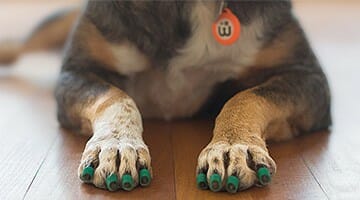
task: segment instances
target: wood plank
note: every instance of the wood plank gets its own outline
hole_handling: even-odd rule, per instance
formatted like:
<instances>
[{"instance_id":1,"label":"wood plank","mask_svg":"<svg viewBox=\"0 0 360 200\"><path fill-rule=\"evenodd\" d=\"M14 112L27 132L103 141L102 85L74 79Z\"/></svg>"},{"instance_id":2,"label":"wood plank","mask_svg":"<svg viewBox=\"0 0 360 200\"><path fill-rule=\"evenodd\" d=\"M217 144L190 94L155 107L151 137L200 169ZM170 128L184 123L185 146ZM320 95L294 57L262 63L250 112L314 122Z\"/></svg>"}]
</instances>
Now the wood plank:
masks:
<instances>
[{"instance_id":1,"label":"wood plank","mask_svg":"<svg viewBox=\"0 0 360 200\"><path fill-rule=\"evenodd\" d=\"M47 153L55 139L57 125L54 114L54 103L51 99L52 93L51 91L39 89L28 82L16 79L15 77L0 78L0 139L0 144L1 148L0 155L1 164L0 171L0 199L21 199L24 195L36 174Z\"/></svg>"},{"instance_id":2,"label":"wood plank","mask_svg":"<svg viewBox=\"0 0 360 200\"><path fill-rule=\"evenodd\" d=\"M271 144L270 149L271 154L277 163L278 168L278 172L270 186L263 188L254 188L232 195L225 193L215 193L208 191L203 191L196 188L195 177L195 170L197 157L201 150L211 140L212 124L210 121L196 121L194 122L178 122L173 124L172 131L172 138L174 150L174 154L176 185L176 196L180 199L224 199L311 199L326 199L326 195L322 190L303 161L301 153L297 147L301 145L301 140L296 139L290 142L279 143Z\"/></svg>"},{"instance_id":3,"label":"wood plank","mask_svg":"<svg viewBox=\"0 0 360 200\"><path fill-rule=\"evenodd\" d=\"M295 7L300 16L330 79L334 100L334 117L335 125L331 134L319 133L303 136L289 142L270 144L270 151L278 165L278 172L269 188L254 188L235 195L196 190L195 182L195 168L197 155L211 138L211 122L176 122L170 125L160 122L152 122L145 126L145 137L151 147L155 174L155 179L151 187L141 191L110 193L80 183L76 176L76 170L82 149L86 139L63 131L58 130L55 118L55 107L51 91L45 88L42 81L36 86L26 80L0 75L0 138L0 158L1 162L0 173L0 199L18 199L22 198L37 172L38 168L42 166L28 193L27 199L72 198L78 199L87 198L99 199L124 198L146 198L154 194L157 199L175 199L174 172L176 181L176 193L178 199L239 199L327 199L358 199L360 189L359 152L360 138L358 124L360 120L360 97L358 93L359 77L358 79L359 63L358 58L360 35L359 26L355 26L354 20L359 18L360 2L342 3L322 3L298 1ZM41 5L30 11L36 15L29 14L29 7L24 5L16 12L9 12L14 6L1 4L0 12L7 18L0 18L0 24L5 25L7 31L0 34L4 38L9 36L22 37L36 22L50 11ZM42 62L48 62L49 57L45 55L34 64L30 58L19 62L22 68L17 71L26 74L40 71L38 65L46 67ZM24 26L15 26L7 20L10 15L17 15L22 12L18 17ZM175 171L172 164L171 142L157 142L171 139L174 145ZM168 136L169 128L173 134ZM48 158L42 163L48 152ZM46 14L40 11L46 9ZM1 12L4 8L7 12ZM28 72L22 72L26 68Z\"/></svg>"},{"instance_id":4,"label":"wood plank","mask_svg":"<svg viewBox=\"0 0 360 200\"><path fill-rule=\"evenodd\" d=\"M271 155L274 159L277 164L278 170L276 175L273 180L272 184L265 190L259 188L251 194L256 197L255 199L261 198L272 199L327 199L326 193L323 190L319 185L312 173L308 168L306 164L303 159L302 152L300 146L303 146L303 142L300 138L305 137L311 138L315 135L305 135L295 139L288 141L277 143L269 143L269 150Z\"/></svg>"},{"instance_id":5,"label":"wood plank","mask_svg":"<svg viewBox=\"0 0 360 200\"><path fill-rule=\"evenodd\" d=\"M326 58L329 68L330 80L332 84L333 92L333 118L334 124L330 135L325 138L321 135L314 138L305 138L302 146L303 156L305 162L316 178L321 186L326 192L330 199L359 199L358 191L360 191L360 171L359 167L360 159L359 153L360 137L359 133L360 131L358 124L360 120L360 107L356 105L360 102L360 96L358 92L358 74L358 62L349 61L341 57L342 51L331 50ZM350 55L358 53L356 50L347 49L347 54ZM326 143L320 143L318 142L326 139ZM335 66L345 66L340 68Z\"/></svg>"},{"instance_id":6,"label":"wood plank","mask_svg":"<svg viewBox=\"0 0 360 200\"><path fill-rule=\"evenodd\" d=\"M153 167L154 178L150 186L146 188L138 188L130 192L121 191L115 192L109 192L105 190L98 189L91 185L83 184L77 176L77 169L80 159L82 151L87 140L87 138L63 131L59 131L59 136L55 144L37 175L25 199L152 199L156 200L163 199L175 200L174 172L173 169L172 150L170 144L170 136L168 133L168 126L163 122L152 121L145 123L145 129L144 138L148 145L151 151Z\"/></svg>"},{"instance_id":7,"label":"wood plank","mask_svg":"<svg viewBox=\"0 0 360 200\"><path fill-rule=\"evenodd\" d=\"M312 137L303 137L301 148L303 158L306 164L330 199L359 199L360 183L360 168L358 167L360 163L359 149L360 141L360 128L358 124L360 120L360 96L358 92L359 80L359 61L358 57L360 49L360 26L354 25L354 19L360 19L360 1L347 3L337 2L323 4L319 3L313 4L299 3L297 9L301 15L301 20L304 24L313 44L328 75L332 91L333 105L332 105L334 125L330 134L316 134ZM321 9L321 15L318 14Z\"/></svg>"},{"instance_id":8,"label":"wood plank","mask_svg":"<svg viewBox=\"0 0 360 200\"><path fill-rule=\"evenodd\" d=\"M349 141L341 135L341 131L337 132L333 132L329 134L315 134L314 137L304 137L302 142L301 149L304 160L308 167L330 199L359 199L360 183L360 171L359 167L360 160L358 147L360 143L359 137L354 141ZM353 143L359 143L356 145Z\"/></svg>"}]
</instances>

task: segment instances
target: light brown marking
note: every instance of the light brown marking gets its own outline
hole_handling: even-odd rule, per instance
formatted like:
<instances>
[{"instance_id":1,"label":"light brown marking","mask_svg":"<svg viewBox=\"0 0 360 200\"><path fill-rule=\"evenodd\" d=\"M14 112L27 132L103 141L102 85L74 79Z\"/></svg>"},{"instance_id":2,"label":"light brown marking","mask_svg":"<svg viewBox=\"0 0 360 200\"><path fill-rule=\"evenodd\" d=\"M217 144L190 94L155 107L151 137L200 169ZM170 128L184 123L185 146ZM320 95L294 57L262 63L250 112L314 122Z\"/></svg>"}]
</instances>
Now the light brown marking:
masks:
<instances>
[{"instance_id":1,"label":"light brown marking","mask_svg":"<svg viewBox=\"0 0 360 200\"><path fill-rule=\"evenodd\" d=\"M69 109L68 114L69 120L79 121L79 127L78 131L82 134L87 135L91 135L93 132L93 126L96 119L109 107L117 102L130 98L122 91L114 87L112 87L102 95L96 97L96 99L80 104L75 104Z\"/></svg>"},{"instance_id":2,"label":"light brown marking","mask_svg":"<svg viewBox=\"0 0 360 200\"><path fill-rule=\"evenodd\" d=\"M109 70L118 72L121 74L127 75L145 70L150 65L148 59L139 51L137 47L127 40L124 40L118 43L110 43L100 32L96 27L96 26L84 18L82 20L75 37L81 44L82 47L88 52L89 56L96 60L103 65L103 67Z\"/></svg>"},{"instance_id":3,"label":"light brown marking","mask_svg":"<svg viewBox=\"0 0 360 200\"><path fill-rule=\"evenodd\" d=\"M44 27L34 32L34 33L25 43L22 49L22 53L40 50L44 50L52 48L58 48L62 46L65 42L67 38L70 31L79 15L80 10L76 9L76 10L70 12L60 19L45 25Z\"/></svg>"},{"instance_id":4,"label":"light brown marking","mask_svg":"<svg viewBox=\"0 0 360 200\"><path fill-rule=\"evenodd\" d=\"M236 95L227 102L218 116L216 121L212 143L220 141L224 141L232 143L236 143L254 145L261 147L267 152L265 141L267 139L277 139L278 136L284 137L285 133L268 135L267 132L269 125L287 123L286 119L291 112L290 108L282 107L281 109L263 98L252 93L251 90L247 90Z\"/></svg>"},{"instance_id":5,"label":"light brown marking","mask_svg":"<svg viewBox=\"0 0 360 200\"><path fill-rule=\"evenodd\" d=\"M270 138L275 141L282 141L290 139L295 135L298 135L298 131L296 129L292 128L290 124L285 120L274 120L273 122L269 123L266 130L265 131L267 138Z\"/></svg>"},{"instance_id":6,"label":"light brown marking","mask_svg":"<svg viewBox=\"0 0 360 200\"><path fill-rule=\"evenodd\" d=\"M273 40L270 44L265 46L264 48L259 51L256 57L254 66L267 67L272 67L277 66L283 63L288 59L290 59L293 54L293 50L300 38L299 39L296 27L297 26L291 25L290 25L286 28L287 29L277 36L275 40Z\"/></svg>"},{"instance_id":7,"label":"light brown marking","mask_svg":"<svg viewBox=\"0 0 360 200\"><path fill-rule=\"evenodd\" d=\"M0 45L0 64L10 64L16 60L21 52L22 49L22 45L18 43L9 41L5 41L7 42L1 42Z\"/></svg>"},{"instance_id":8,"label":"light brown marking","mask_svg":"<svg viewBox=\"0 0 360 200\"><path fill-rule=\"evenodd\" d=\"M107 41L101 34L97 29L94 24L85 19L84 18L79 26L79 32L77 33L75 38L79 38L82 47L87 50L91 57L103 64L104 64L104 67L110 70L114 70L115 69L116 61L114 56L112 52L111 53L111 48L108 42Z\"/></svg>"},{"instance_id":9,"label":"light brown marking","mask_svg":"<svg viewBox=\"0 0 360 200\"><path fill-rule=\"evenodd\" d=\"M99 96L93 104L84 109L83 116L84 117L90 120L92 124L93 123L97 116L101 115L105 109L114 104L114 103L130 97L128 96L122 91L116 88L112 88L103 95Z\"/></svg>"}]
</instances>

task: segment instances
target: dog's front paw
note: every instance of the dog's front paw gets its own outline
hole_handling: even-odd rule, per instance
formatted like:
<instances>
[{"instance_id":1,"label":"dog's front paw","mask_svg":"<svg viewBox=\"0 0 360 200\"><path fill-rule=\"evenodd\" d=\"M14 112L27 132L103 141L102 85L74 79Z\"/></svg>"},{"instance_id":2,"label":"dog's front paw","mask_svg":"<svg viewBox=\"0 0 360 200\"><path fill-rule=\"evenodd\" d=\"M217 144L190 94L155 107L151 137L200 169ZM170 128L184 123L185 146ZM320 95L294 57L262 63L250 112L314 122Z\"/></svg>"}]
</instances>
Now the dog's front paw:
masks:
<instances>
[{"instance_id":1,"label":"dog's front paw","mask_svg":"<svg viewBox=\"0 0 360 200\"><path fill-rule=\"evenodd\" d=\"M197 183L199 188L204 189L210 188L214 192L220 191L224 188L231 193L235 193L238 191L246 189L254 185L258 185L259 186L268 184L271 180L271 176L275 174L276 170L276 165L272 158L269 155L267 151L258 146L238 143L231 144L226 142L218 142L214 143L210 143L200 154L198 159L197 174Z\"/></svg>"},{"instance_id":2,"label":"dog's front paw","mask_svg":"<svg viewBox=\"0 0 360 200\"><path fill-rule=\"evenodd\" d=\"M122 139L109 138L97 140L92 139L88 142L82 156L81 163L78 171L80 179L87 183L91 183L100 188L106 188L110 191L115 191L121 188L125 190L129 191L136 187L139 183L142 186L146 186L150 183L152 175L151 160L148 148L141 139L128 139L130 138Z\"/></svg>"}]
</instances>

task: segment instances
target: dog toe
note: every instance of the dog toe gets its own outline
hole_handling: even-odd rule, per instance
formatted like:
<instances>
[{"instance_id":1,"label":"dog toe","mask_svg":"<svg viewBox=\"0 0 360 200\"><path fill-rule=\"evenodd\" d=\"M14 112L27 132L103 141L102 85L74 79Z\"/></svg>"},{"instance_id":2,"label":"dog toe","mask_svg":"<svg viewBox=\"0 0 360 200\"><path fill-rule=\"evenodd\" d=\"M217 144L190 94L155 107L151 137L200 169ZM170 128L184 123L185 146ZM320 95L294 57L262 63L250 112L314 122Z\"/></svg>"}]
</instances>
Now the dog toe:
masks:
<instances>
[{"instance_id":1,"label":"dog toe","mask_svg":"<svg viewBox=\"0 0 360 200\"><path fill-rule=\"evenodd\" d=\"M134 189L140 183L141 186L147 186L151 183L152 173L150 155L147 147L144 143L139 144L135 141L121 142L112 140L110 141L103 141L96 144L89 143L85 149L79 169L79 176L82 181L86 183L91 183L100 188L107 189L110 191L116 191L122 188L123 190L130 191Z\"/></svg>"},{"instance_id":2,"label":"dog toe","mask_svg":"<svg viewBox=\"0 0 360 200\"><path fill-rule=\"evenodd\" d=\"M239 191L244 190L254 185L260 186L267 185L276 171L276 165L272 158L269 156L268 152L257 146L241 144L231 144L224 142L218 143L210 143L200 154L198 159L197 176L196 180L197 182L197 186L201 189L209 189L215 192L225 189L230 193L235 193Z\"/></svg>"}]
</instances>

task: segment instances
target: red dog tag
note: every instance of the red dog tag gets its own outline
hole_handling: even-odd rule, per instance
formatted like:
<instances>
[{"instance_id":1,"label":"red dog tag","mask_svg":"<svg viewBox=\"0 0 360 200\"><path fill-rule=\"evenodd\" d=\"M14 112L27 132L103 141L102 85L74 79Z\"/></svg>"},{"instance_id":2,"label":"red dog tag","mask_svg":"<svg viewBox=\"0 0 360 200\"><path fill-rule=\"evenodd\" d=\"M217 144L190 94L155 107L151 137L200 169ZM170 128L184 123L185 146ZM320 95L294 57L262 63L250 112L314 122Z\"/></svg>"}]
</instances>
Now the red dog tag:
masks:
<instances>
[{"instance_id":1,"label":"red dog tag","mask_svg":"<svg viewBox=\"0 0 360 200\"><path fill-rule=\"evenodd\" d=\"M239 19L232 13L230 9L226 8L225 8L222 13L217 20L212 26L212 31L215 38L220 44L225 45L231 45L235 43L238 39L240 36L241 29L241 25Z\"/></svg>"}]
</instances>

